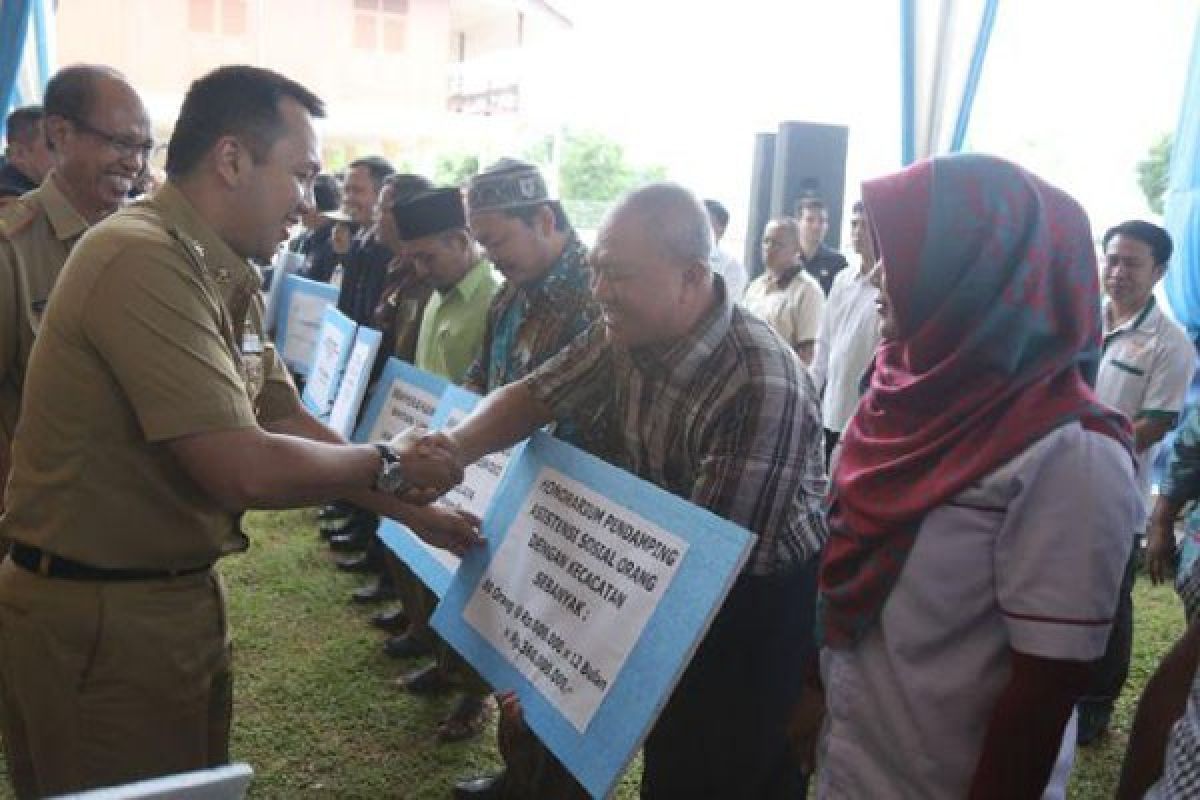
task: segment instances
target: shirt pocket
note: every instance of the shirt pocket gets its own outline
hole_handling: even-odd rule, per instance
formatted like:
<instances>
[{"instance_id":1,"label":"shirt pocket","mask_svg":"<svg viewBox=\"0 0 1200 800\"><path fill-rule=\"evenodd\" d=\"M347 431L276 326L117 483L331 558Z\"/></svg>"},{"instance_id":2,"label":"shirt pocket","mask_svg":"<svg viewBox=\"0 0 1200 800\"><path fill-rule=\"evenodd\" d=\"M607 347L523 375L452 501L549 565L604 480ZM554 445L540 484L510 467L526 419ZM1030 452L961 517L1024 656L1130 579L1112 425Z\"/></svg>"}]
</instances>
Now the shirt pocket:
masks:
<instances>
[{"instance_id":1,"label":"shirt pocket","mask_svg":"<svg viewBox=\"0 0 1200 800\"><path fill-rule=\"evenodd\" d=\"M1140 411L1148 382L1153 356L1151 347L1137 348L1130 347L1104 359L1099 377L1102 399L1132 418Z\"/></svg>"}]
</instances>

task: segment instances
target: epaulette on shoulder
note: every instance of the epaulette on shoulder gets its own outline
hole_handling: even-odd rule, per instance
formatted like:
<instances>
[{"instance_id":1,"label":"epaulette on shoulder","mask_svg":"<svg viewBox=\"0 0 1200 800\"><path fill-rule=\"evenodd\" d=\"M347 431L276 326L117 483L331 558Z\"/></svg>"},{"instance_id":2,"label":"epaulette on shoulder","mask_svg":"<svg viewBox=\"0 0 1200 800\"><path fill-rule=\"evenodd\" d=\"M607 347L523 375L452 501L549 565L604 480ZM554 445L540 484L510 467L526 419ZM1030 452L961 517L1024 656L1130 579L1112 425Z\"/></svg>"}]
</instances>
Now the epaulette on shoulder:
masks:
<instances>
[{"instance_id":1,"label":"epaulette on shoulder","mask_svg":"<svg viewBox=\"0 0 1200 800\"><path fill-rule=\"evenodd\" d=\"M29 227L37 216L37 210L33 206L19 198L0 207L0 238L10 239Z\"/></svg>"}]
</instances>

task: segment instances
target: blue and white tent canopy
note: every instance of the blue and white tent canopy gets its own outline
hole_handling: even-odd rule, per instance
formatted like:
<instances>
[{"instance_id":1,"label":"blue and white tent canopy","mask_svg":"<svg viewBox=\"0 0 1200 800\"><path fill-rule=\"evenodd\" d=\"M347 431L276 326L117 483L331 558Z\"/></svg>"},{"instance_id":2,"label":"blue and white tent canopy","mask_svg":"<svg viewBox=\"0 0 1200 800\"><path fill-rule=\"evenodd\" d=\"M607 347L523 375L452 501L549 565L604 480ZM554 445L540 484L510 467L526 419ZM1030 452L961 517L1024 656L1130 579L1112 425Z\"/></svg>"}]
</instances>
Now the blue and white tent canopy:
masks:
<instances>
[{"instance_id":1,"label":"blue and white tent canopy","mask_svg":"<svg viewBox=\"0 0 1200 800\"><path fill-rule=\"evenodd\" d=\"M1198 16L1194 37L1188 76L1178 124L1175 134L1167 188L1164 199L1165 223L1174 243L1174 253L1164 280L1164 289L1176 319L1187 328L1194 341L1200 341L1200 16Z\"/></svg>"},{"instance_id":2,"label":"blue and white tent canopy","mask_svg":"<svg viewBox=\"0 0 1200 800\"><path fill-rule=\"evenodd\" d=\"M4 119L13 108L40 102L45 85L56 67L54 13L54 0L0 0L0 99L4 102L0 116L0 138L4 133Z\"/></svg>"},{"instance_id":3,"label":"blue and white tent canopy","mask_svg":"<svg viewBox=\"0 0 1200 800\"><path fill-rule=\"evenodd\" d=\"M995 19L999 0L901 0L902 158L905 165L926 157L960 151L964 145L971 113Z\"/></svg>"}]
</instances>

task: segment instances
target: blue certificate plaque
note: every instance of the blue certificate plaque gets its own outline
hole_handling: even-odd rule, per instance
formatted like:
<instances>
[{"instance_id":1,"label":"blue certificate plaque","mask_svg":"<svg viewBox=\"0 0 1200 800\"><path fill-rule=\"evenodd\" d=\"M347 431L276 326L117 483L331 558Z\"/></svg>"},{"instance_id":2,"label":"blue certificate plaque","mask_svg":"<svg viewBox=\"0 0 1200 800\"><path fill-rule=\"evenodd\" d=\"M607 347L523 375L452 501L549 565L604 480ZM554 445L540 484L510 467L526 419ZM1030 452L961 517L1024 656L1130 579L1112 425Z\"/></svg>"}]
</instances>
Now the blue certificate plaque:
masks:
<instances>
[{"instance_id":1,"label":"blue certificate plaque","mask_svg":"<svg viewBox=\"0 0 1200 800\"><path fill-rule=\"evenodd\" d=\"M487 546L465 556L432 620L434 626L497 690L516 690L530 726L594 796L607 796L645 738L745 562L754 537L744 529L539 431L510 463L482 526Z\"/></svg>"}]
</instances>

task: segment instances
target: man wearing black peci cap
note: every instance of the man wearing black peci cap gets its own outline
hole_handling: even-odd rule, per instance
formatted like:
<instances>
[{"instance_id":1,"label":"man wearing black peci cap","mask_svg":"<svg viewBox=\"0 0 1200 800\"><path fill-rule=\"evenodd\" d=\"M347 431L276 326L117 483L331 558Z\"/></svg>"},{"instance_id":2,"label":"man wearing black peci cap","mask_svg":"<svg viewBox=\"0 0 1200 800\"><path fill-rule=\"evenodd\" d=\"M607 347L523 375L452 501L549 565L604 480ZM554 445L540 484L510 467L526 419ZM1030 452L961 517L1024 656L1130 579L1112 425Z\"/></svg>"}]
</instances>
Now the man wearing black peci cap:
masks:
<instances>
[{"instance_id":1,"label":"man wearing black peci cap","mask_svg":"<svg viewBox=\"0 0 1200 800\"><path fill-rule=\"evenodd\" d=\"M467 229L462 194L456 187L426 191L392 209L397 232L415 272L435 289L423 312L414 360L417 367L460 385L480 354L489 306L499 284L489 262L481 256L480 249ZM437 736L440 741L458 741L479 734L486 719L484 700L489 687L445 644L437 640L427 624L437 600L416 577L402 570L397 585L411 624L404 638L433 643L438 662L432 670L420 670L401 684L415 693L432 692L447 688L450 681L458 681L464 693L451 713L438 725Z\"/></svg>"},{"instance_id":2,"label":"man wearing black peci cap","mask_svg":"<svg viewBox=\"0 0 1200 800\"><path fill-rule=\"evenodd\" d=\"M483 258L466 225L461 194L457 188L428 191L396 209L397 227L415 271L433 285L435 291L423 313L416 351L416 365L423 370L444 376L453 383L462 383L468 370L480 353L488 307L498 284L490 263Z\"/></svg>"}]
</instances>

